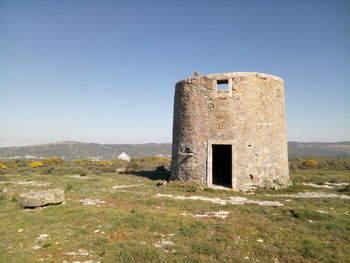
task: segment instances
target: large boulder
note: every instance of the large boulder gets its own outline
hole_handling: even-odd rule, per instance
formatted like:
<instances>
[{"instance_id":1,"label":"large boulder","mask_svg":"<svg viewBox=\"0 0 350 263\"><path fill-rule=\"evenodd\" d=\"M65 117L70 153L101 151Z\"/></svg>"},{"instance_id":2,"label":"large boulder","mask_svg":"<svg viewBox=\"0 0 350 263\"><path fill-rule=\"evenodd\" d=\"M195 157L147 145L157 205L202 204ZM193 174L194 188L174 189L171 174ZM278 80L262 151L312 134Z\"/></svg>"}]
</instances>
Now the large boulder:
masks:
<instances>
[{"instance_id":1,"label":"large boulder","mask_svg":"<svg viewBox=\"0 0 350 263\"><path fill-rule=\"evenodd\" d=\"M63 202L64 202L64 190L60 189L49 189L51 190L36 191L32 191L28 193L21 194L20 197L20 203L23 207L32 208L44 206L54 204L59 204Z\"/></svg>"}]
</instances>

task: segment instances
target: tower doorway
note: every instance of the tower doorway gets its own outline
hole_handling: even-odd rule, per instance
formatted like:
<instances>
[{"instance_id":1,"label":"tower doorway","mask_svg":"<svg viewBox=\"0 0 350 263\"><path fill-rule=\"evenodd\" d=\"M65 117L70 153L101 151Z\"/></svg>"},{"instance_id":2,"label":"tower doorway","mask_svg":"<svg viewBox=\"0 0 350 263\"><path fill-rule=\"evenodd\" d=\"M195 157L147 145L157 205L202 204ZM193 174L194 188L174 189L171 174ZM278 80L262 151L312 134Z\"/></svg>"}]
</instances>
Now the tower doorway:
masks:
<instances>
[{"instance_id":1,"label":"tower doorway","mask_svg":"<svg viewBox=\"0 0 350 263\"><path fill-rule=\"evenodd\" d=\"M212 184L221 186L226 187L232 187L232 145L214 144L212 144Z\"/></svg>"}]
</instances>

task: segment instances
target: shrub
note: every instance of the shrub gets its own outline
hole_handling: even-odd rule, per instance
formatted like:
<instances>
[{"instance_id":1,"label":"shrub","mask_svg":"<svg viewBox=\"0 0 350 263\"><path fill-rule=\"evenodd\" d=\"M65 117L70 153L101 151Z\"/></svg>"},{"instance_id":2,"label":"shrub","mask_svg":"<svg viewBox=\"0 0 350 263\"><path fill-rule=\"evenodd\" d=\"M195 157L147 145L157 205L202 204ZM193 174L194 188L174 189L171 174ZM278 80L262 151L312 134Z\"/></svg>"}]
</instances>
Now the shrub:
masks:
<instances>
[{"instance_id":1,"label":"shrub","mask_svg":"<svg viewBox=\"0 0 350 263\"><path fill-rule=\"evenodd\" d=\"M65 188L65 191L71 191L73 189L73 185L69 183L68 183Z\"/></svg>"},{"instance_id":2,"label":"shrub","mask_svg":"<svg viewBox=\"0 0 350 263\"><path fill-rule=\"evenodd\" d=\"M9 168L8 167L8 166L0 162L0 168L5 169Z\"/></svg>"},{"instance_id":3,"label":"shrub","mask_svg":"<svg viewBox=\"0 0 350 263\"><path fill-rule=\"evenodd\" d=\"M0 181L7 181L9 179L5 176L0 176Z\"/></svg>"},{"instance_id":4,"label":"shrub","mask_svg":"<svg viewBox=\"0 0 350 263\"><path fill-rule=\"evenodd\" d=\"M340 190L339 188L339 192L350 193L350 184L347 185L342 188Z\"/></svg>"},{"instance_id":5,"label":"shrub","mask_svg":"<svg viewBox=\"0 0 350 263\"><path fill-rule=\"evenodd\" d=\"M141 158L136 158L132 160L143 162L154 161L159 161L161 162L166 161L170 161L170 158L164 157L145 157Z\"/></svg>"},{"instance_id":6,"label":"shrub","mask_svg":"<svg viewBox=\"0 0 350 263\"><path fill-rule=\"evenodd\" d=\"M59 158L49 158L45 160L44 159L43 163L49 165L57 165L55 164L63 163L63 160Z\"/></svg>"},{"instance_id":7,"label":"shrub","mask_svg":"<svg viewBox=\"0 0 350 263\"><path fill-rule=\"evenodd\" d=\"M108 161L100 161L97 163L101 166L108 166L106 165L111 166L112 164L112 162Z\"/></svg>"},{"instance_id":8,"label":"shrub","mask_svg":"<svg viewBox=\"0 0 350 263\"><path fill-rule=\"evenodd\" d=\"M133 171L140 170L141 168L140 164L137 161L133 160L130 162L129 162L126 168L126 171Z\"/></svg>"},{"instance_id":9,"label":"shrub","mask_svg":"<svg viewBox=\"0 0 350 263\"><path fill-rule=\"evenodd\" d=\"M334 179L329 180L329 183L337 184L341 183L341 180L336 178L332 178Z\"/></svg>"},{"instance_id":10,"label":"shrub","mask_svg":"<svg viewBox=\"0 0 350 263\"><path fill-rule=\"evenodd\" d=\"M14 195L11 199L11 202L18 202L18 198L15 196Z\"/></svg>"},{"instance_id":11,"label":"shrub","mask_svg":"<svg viewBox=\"0 0 350 263\"><path fill-rule=\"evenodd\" d=\"M318 165L318 161L314 159L309 158L305 158L307 159L304 159L302 165L309 167L314 167Z\"/></svg>"},{"instance_id":12,"label":"shrub","mask_svg":"<svg viewBox=\"0 0 350 263\"><path fill-rule=\"evenodd\" d=\"M29 166L30 167L34 168L41 167L43 166L43 162L39 161L34 161L30 163Z\"/></svg>"},{"instance_id":13,"label":"shrub","mask_svg":"<svg viewBox=\"0 0 350 263\"><path fill-rule=\"evenodd\" d=\"M293 159L289 159L289 166L290 170L305 169L319 169L338 170L349 170L350 168L350 158L305 158L303 159L299 158L295 158Z\"/></svg>"},{"instance_id":14,"label":"shrub","mask_svg":"<svg viewBox=\"0 0 350 263\"><path fill-rule=\"evenodd\" d=\"M80 173L81 178L82 177L87 176L87 173L84 171Z\"/></svg>"},{"instance_id":15,"label":"shrub","mask_svg":"<svg viewBox=\"0 0 350 263\"><path fill-rule=\"evenodd\" d=\"M72 161L69 163L75 165L84 163L84 160L79 159L77 160Z\"/></svg>"},{"instance_id":16,"label":"shrub","mask_svg":"<svg viewBox=\"0 0 350 263\"><path fill-rule=\"evenodd\" d=\"M26 167L28 165L28 161L24 160L15 160L14 163L14 167Z\"/></svg>"},{"instance_id":17,"label":"shrub","mask_svg":"<svg viewBox=\"0 0 350 263\"><path fill-rule=\"evenodd\" d=\"M52 174L55 169L54 167L45 167L47 168L43 168L45 169L41 171L41 174L45 174L43 175L48 174Z\"/></svg>"}]
</instances>

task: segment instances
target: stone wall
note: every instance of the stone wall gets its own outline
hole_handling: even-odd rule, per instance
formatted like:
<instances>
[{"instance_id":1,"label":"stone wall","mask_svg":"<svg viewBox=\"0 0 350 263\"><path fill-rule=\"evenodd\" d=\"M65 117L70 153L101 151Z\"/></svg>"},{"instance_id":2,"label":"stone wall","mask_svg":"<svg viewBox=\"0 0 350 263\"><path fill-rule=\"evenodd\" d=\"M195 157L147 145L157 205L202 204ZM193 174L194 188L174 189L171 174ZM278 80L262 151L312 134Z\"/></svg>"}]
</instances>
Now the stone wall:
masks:
<instances>
[{"instance_id":1,"label":"stone wall","mask_svg":"<svg viewBox=\"0 0 350 263\"><path fill-rule=\"evenodd\" d=\"M253 187L262 187L279 188L289 185L285 106L283 80L274 76L264 74L248 73L235 73L213 74L185 79L176 84L174 108L172 159L172 166L171 179L194 180L205 186L211 186L211 144L232 144L232 187L243 190ZM228 82L228 90L217 90L217 80Z\"/></svg>"}]
</instances>

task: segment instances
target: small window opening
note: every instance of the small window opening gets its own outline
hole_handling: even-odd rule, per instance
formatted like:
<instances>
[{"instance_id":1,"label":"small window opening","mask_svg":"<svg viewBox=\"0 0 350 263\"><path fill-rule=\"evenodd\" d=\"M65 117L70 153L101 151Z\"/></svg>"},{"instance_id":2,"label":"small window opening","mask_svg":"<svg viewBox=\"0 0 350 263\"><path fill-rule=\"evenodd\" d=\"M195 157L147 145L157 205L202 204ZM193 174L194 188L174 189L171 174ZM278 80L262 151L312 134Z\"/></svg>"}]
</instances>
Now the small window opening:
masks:
<instances>
[{"instance_id":1,"label":"small window opening","mask_svg":"<svg viewBox=\"0 0 350 263\"><path fill-rule=\"evenodd\" d=\"M217 80L217 90L219 90L228 91L229 89L228 81L227 79L225 80Z\"/></svg>"}]
</instances>

